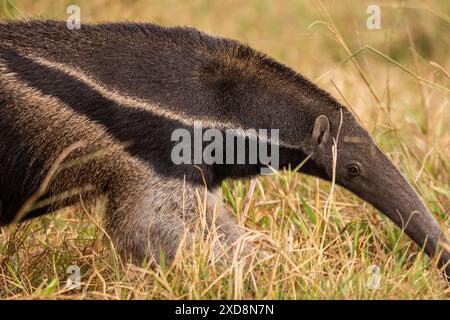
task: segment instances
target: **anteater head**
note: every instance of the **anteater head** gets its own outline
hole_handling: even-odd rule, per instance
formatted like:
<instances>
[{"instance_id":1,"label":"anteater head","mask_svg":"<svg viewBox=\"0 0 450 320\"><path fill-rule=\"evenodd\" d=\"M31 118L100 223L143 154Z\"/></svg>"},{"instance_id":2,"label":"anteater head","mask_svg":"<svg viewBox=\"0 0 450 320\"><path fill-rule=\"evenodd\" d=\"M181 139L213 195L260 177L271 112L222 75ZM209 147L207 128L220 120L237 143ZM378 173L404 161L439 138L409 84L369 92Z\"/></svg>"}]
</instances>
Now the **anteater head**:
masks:
<instances>
[{"instance_id":1,"label":"anteater head","mask_svg":"<svg viewBox=\"0 0 450 320\"><path fill-rule=\"evenodd\" d=\"M378 209L388 217L432 257L439 255L439 266L443 268L447 276L450 278L449 251L444 249L448 242L439 225L410 184L377 145L351 112L327 93L317 87L302 76L264 56L257 55L255 59L249 59L244 72L238 73L222 68L216 68L216 73L223 83L234 84L226 79L239 79L238 84L218 87L222 91L229 91L234 88L242 104L247 91L258 106L252 108L246 106L243 110L253 110L251 119L256 123L268 123L273 128L280 128L280 141L295 149L300 149L302 156L294 158L294 162L304 155L312 156L301 171L335 182L349 190ZM286 161L281 158L281 163L293 164L289 152ZM248 55L240 54L238 60ZM243 63L233 63L235 68ZM234 52L247 52L241 49ZM238 87L246 88L239 92ZM253 76L252 81L246 79ZM266 84L258 87L258 83ZM243 115L239 119L246 119Z\"/></svg>"},{"instance_id":2,"label":"anteater head","mask_svg":"<svg viewBox=\"0 0 450 320\"><path fill-rule=\"evenodd\" d=\"M303 162L305 154L310 156L301 171L339 184L374 206L388 217L432 257L439 255L438 265L443 268L448 280L450 280L449 251L444 248L449 244L439 225L410 184L376 144L369 134L350 111L328 94L295 72L263 56L257 56L258 65L244 68L246 72L237 73L223 68L214 69L221 80L220 92L235 90L242 104L248 91L254 104L253 108L246 105L244 110L253 110L251 120L261 124L268 123L271 128L280 128L280 140L288 150L296 149L293 154L282 150L280 161L284 166L288 164L294 167ZM245 80L253 74L257 74L252 81ZM266 85L261 89L258 85L258 81ZM239 79L236 85L229 79ZM227 103L221 103L222 108ZM244 119L245 114L238 119ZM223 83L228 84L224 89ZM234 62L233 66L240 65Z\"/></svg>"},{"instance_id":3,"label":"anteater head","mask_svg":"<svg viewBox=\"0 0 450 320\"><path fill-rule=\"evenodd\" d=\"M311 158L315 166L324 170L326 179L337 183L371 204L387 216L432 257L439 255L438 265L443 268L446 278L450 281L449 251L445 250L448 242L442 232L440 227L411 185L377 145L367 132L346 108L328 108L326 114L317 115L310 134Z\"/></svg>"}]
</instances>

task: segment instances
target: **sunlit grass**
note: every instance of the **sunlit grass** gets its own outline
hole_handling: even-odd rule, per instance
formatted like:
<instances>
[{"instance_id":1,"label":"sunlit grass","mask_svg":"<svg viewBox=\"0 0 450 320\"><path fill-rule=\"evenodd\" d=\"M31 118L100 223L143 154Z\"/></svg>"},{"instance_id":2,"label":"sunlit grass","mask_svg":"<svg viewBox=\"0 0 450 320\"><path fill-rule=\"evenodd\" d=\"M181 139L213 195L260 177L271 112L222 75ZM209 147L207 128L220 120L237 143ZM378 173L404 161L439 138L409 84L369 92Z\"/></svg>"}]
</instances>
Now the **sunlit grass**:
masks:
<instances>
[{"instance_id":1,"label":"sunlit grass","mask_svg":"<svg viewBox=\"0 0 450 320\"><path fill-rule=\"evenodd\" d=\"M250 230L248 236L261 239L260 248L244 260L234 260L225 265L212 263L210 255L214 232L208 242L200 239L194 246L181 249L173 265L155 267L124 265L118 260L101 227L101 208L70 208L16 227L0 228L0 298L199 299L328 299L450 298L450 290L435 266L401 231L369 205L350 193L320 180L287 171L249 181L227 181L222 187L224 201L239 222ZM302 72L351 108L420 194L443 226L450 226L450 152L449 79L450 57L448 53L450 24L445 12L450 12L448 1L409 2L400 9L396 2L382 2L382 30L368 31L365 25L367 2L327 1L226 1L132 1L81 1L82 18L88 21L125 20L151 21L167 25L191 25L212 33L244 41ZM17 18L27 16L64 19L68 1L20 1L0 0L0 18ZM80 266L83 284L79 290L68 290L66 286L70 264ZM379 287L373 288L374 270L380 270ZM379 52L365 50L348 59L367 45Z\"/></svg>"}]
</instances>

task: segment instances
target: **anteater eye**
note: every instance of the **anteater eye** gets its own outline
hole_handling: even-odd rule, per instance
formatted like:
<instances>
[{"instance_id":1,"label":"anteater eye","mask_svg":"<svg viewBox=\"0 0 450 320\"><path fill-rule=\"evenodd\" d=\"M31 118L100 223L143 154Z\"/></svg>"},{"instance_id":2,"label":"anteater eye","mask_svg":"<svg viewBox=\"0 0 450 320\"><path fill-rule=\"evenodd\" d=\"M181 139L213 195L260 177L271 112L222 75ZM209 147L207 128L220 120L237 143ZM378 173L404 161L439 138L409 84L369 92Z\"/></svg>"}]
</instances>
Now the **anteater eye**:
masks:
<instances>
[{"instance_id":1,"label":"anteater eye","mask_svg":"<svg viewBox=\"0 0 450 320\"><path fill-rule=\"evenodd\" d=\"M359 166L358 166L354 164L347 166L347 168L348 174L353 177L358 176L360 174L360 170Z\"/></svg>"}]
</instances>

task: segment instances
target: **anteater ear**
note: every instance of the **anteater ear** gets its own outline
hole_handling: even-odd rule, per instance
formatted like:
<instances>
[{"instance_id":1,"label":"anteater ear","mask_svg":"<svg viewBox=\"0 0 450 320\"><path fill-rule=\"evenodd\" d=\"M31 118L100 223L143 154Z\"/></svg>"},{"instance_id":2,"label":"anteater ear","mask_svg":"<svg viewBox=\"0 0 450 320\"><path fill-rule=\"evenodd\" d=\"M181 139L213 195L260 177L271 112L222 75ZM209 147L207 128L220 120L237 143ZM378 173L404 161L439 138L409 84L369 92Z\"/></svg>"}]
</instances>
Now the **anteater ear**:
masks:
<instances>
[{"instance_id":1,"label":"anteater ear","mask_svg":"<svg viewBox=\"0 0 450 320\"><path fill-rule=\"evenodd\" d=\"M324 115L321 115L316 118L312 135L313 141L320 145L324 144L328 140L330 129L330 123L328 118Z\"/></svg>"}]
</instances>

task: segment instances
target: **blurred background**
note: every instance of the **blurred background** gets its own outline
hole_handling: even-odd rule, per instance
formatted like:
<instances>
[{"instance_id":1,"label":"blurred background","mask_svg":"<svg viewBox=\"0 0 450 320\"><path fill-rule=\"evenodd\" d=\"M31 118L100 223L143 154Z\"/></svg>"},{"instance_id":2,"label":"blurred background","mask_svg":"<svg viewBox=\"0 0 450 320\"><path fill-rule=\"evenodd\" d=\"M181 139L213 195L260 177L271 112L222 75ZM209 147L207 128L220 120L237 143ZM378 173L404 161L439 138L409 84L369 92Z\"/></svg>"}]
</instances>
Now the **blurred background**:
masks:
<instances>
[{"instance_id":1,"label":"blurred background","mask_svg":"<svg viewBox=\"0 0 450 320\"><path fill-rule=\"evenodd\" d=\"M329 92L354 112L413 185L443 225L450 226L450 0L425 1L283 0L224 0L220 1L204 0L0 0L0 19L68 19L67 6L76 4L81 8L81 23L116 21L150 22L167 26L188 25L214 35L236 39L264 52L301 73ZM287 262L275 267L272 261L257 276L258 281L243 279L254 285L259 284L263 289L250 290L245 286L238 290L233 285L239 277L233 274L216 283L215 276L191 279L196 271L172 273L171 289L132 291L135 297L179 298L188 297L225 298L294 298L303 297L320 298L374 297L383 298L441 298L450 296L437 271L427 269L427 258L420 255L413 261L416 249L401 251L410 244L402 238L399 230L379 216L377 212L344 190L338 188L330 221L322 210L328 198L329 185L311 177L299 178L285 174L257 179L255 194L251 193L248 181L226 182L223 187L224 197L240 222L245 211L253 218L251 227L264 231L279 243L301 268L287 267ZM41 250L31 249L36 256L36 279L26 273L21 274L25 288L31 287L25 294L12 285L10 291L27 296L38 285L47 286L41 275L48 274L50 278L64 278L64 268L53 276L53 271L72 260L76 252L86 252L86 247L70 251L57 239L49 238L40 231L37 247L44 246L58 258L41 262ZM46 228L50 225L74 239L84 236L96 239L85 225L79 228L56 218L43 217L41 222ZM383 290L365 291L366 272L373 263L383 266ZM380 28L369 28L374 15L372 4L380 9ZM114 285L108 293L122 299L122 292ZM93 269L91 260L82 255L88 273ZM193 283L206 289L200 294L190 287ZM323 243L332 248L324 255ZM5 272L4 279L17 278ZM161 282L149 279L149 288L154 288L152 281ZM111 270L112 284L116 281Z\"/></svg>"}]
</instances>

